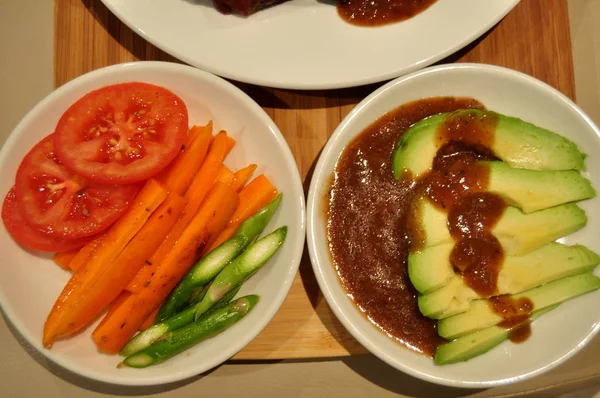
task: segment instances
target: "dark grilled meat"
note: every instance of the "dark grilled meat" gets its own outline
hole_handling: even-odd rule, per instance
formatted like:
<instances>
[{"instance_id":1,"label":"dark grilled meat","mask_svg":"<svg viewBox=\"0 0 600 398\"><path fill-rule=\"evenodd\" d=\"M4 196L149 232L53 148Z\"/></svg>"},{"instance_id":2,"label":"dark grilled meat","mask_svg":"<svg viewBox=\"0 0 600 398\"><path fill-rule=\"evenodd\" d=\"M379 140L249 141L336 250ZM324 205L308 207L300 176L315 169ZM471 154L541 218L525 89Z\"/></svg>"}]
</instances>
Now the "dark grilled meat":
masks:
<instances>
[{"instance_id":1,"label":"dark grilled meat","mask_svg":"<svg viewBox=\"0 0 600 398\"><path fill-rule=\"evenodd\" d=\"M214 5L222 14L237 14L243 16L247 16L270 6L284 2L285 0L213 0Z\"/></svg>"}]
</instances>

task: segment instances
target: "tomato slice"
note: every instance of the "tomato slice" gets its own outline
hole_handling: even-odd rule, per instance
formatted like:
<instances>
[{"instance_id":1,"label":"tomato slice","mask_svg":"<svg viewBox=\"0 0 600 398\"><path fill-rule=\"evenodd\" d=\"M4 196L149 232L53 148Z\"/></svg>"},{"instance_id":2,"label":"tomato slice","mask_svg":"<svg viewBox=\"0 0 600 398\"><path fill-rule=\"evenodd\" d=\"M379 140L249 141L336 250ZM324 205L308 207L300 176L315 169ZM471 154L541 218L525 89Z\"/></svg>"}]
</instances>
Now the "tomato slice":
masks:
<instances>
[{"instance_id":1,"label":"tomato slice","mask_svg":"<svg viewBox=\"0 0 600 398\"><path fill-rule=\"evenodd\" d=\"M38 232L26 222L19 208L16 198L15 188L13 186L6 196L2 208L2 217L5 227L17 243L29 249L47 252L57 252L70 250L78 248L84 245L92 238L66 239L61 239L48 236Z\"/></svg>"},{"instance_id":2,"label":"tomato slice","mask_svg":"<svg viewBox=\"0 0 600 398\"><path fill-rule=\"evenodd\" d=\"M94 235L109 227L127 208L139 188L137 185L107 185L91 182L75 174L61 163L55 155L54 135L51 134L38 143L24 158L17 172L15 189L19 207L25 220L38 232L54 237L74 239Z\"/></svg>"},{"instance_id":3,"label":"tomato slice","mask_svg":"<svg viewBox=\"0 0 600 398\"><path fill-rule=\"evenodd\" d=\"M79 174L93 181L110 184L126 184L145 180L155 175L163 169L175 158L184 141L188 127L188 117L186 105L179 97L165 88L145 83L124 83L105 87L89 93L73 104L63 115L57 124L55 139L57 155L64 164Z\"/></svg>"}]
</instances>

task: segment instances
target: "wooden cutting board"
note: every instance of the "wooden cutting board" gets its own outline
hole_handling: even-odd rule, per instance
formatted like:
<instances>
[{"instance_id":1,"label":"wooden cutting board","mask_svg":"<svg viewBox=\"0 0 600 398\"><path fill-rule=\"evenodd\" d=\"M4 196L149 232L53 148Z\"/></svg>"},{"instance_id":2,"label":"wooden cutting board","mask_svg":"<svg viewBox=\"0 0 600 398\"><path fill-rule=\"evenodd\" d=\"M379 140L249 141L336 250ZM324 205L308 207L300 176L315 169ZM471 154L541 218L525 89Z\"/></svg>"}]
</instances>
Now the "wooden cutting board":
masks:
<instances>
[{"instance_id":1,"label":"wooden cutting board","mask_svg":"<svg viewBox=\"0 0 600 398\"><path fill-rule=\"evenodd\" d=\"M501 23L476 42L441 62L471 62L495 64L518 70L545 81L574 99L574 77L567 5L565 0L523 0ZM277 315L261 334L233 359L241 360L328 357L362 354L367 352L345 329L334 316L320 292L305 248L299 272L287 298ZM55 83L57 87L82 74L104 66L137 60L158 60L179 62L136 35L107 10L99 0L55 0ZM235 83L259 103L279 127L294 154L307 192L314 165L322 148L330 135L345 116L357 103L381 84L372 85L349 89L321 91L298 91L273 89L239 83Z\"/></svg>"}]
</instances>

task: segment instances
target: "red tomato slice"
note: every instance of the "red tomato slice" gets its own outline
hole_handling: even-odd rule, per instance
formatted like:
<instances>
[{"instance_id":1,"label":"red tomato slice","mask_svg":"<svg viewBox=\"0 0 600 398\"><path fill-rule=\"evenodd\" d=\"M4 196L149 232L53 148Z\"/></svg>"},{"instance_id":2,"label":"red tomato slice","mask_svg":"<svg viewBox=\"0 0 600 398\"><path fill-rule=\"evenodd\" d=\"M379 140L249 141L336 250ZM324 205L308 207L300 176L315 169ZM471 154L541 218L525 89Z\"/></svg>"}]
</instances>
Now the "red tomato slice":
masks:
<instances>
[{"instance_id":1,"label":"red tomato slice","mask_svg":"<svg viewBox=\"0 0 600 398\"><path fill-rule=\"evenodd\" d=\"M24 158L17 172L15 189L19 207L25 220L40 233L55 237L73 239L94 235L109 227L128 207L139 187L135 185L105 185L91 182L75 174L61 163L55 155L54 142L54 135L51 134L38 143Z\"/></svg>"},{"instance_id":2,"label":"red tomato slice","mask_svg":"<svg viewBox=\"0 0 600 398\"><path fill-rule=\"evenodd\" d=\"M144 83L125 83L105 87L89 93L73 104L63 115L57 124L55 139L57 155L62 162L77 173L93 181L110 184L126 184L145 180L155 175L167 166L177 155L184 141L188 127L188 118L187 109L183 101L173 93L164 88Z\"/></svg>"},{"instance_id":3,"label":"red tomato slice","mask_svg":"<svg viewBox=\"0 0 600 398\"><path fill-rule=\"evenodd\" d=\"M5 227L17 243L29 249L48 252L57 252L70 250L78 248L86 244L92 238L68 239L60 239L45 235L38 232L25 221L20 210L16 198L14 186L8 193L4 201L2 209L2 217Z\"/></svg>"}]
</instances>

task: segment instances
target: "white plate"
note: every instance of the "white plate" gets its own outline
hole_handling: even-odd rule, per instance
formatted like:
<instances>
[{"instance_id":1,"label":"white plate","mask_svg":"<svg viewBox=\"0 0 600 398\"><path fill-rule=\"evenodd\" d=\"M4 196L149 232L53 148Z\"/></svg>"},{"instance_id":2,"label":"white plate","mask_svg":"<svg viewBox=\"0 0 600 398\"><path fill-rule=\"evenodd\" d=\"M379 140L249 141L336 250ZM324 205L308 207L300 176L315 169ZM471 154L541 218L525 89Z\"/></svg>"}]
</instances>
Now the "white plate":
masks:
<instances>
[{"instance_id":1,"label":"white plate","mask_svg":"<svg viewBox=\"0 0 600 398\"><path fill-rule=\"evenodd\" d=\"M304 193L297 167L287 144L275 125L262 109L245 94L223 79L191 67L178 64L155 62L140 62L104 68L77 78L56 90L30 111L15 129L0 152L0 193L2 200L14 181L17 168L23 157L37 141L52 131L60 116L69 105L89 91L106 85L128 81L142 81L166 87L181 97L188 107L190 124L204 124L213 119L215 130L225 129L237 142L225 163L233 169L252 163L259 164L254 176L264 173L283 194L281 205L265 231L273 231L276 226L289 225L287 239L276 255L254 276L244 284L238 295L259 294L261 299L254 309L242 320L226 331L161 364L143 369L115 368L121 357L99 354L90 336L93 326L74 338L57 342L50 351L41 345L43 327L46 317L70 276L51 261L51 256L37 254L24 250L14 242L2 224L0 228L0 244L3 260L0 266L0 303L6 315L28 342L51 360L72 371L95 380L123 385L152 385L172 382L200 374L230 358L251 341L267 324L278 310L288 292L300 262L305 236Z\"/></svg>"},{"instance_id":2,"label":"white plate","mask_svg":"<svg viewBox=\"0 0 600 398\"><path fill-rule=\"evenodd\" d=\"M308 197L308 247L317 279L327 301L342 323L361 344L387 363L413 376L439 384L462 387L488 387L517 382L540 374L560 364L580 350L598 331L600 323L600 290L568 301L533 322L531 338L519 345L507 341L483 355L466 362L447 366L435 366L432 359L408 350L379 331L362 315L344 292L331 261L326 239L326 221L323 215L333 170L337 159L348 142L381 115L407 102L431 96L468 96L482 101L488 109L517 117L557 132L572 140L589 155L586 161L588 172L583 174L600 190L600 130L573 102L551 87L529 76L510 70L493 66L472 64L458 64L431 68L394 80L373 93L359 104L343 121L333 134L324 149L316 166ZM583 244L600 253L598 230L600 223L600 198L580 202L589 219L588 226L563 240L568 244Z\"/></svg>"},{"instance_id":3,"label":"white plate","mask_svg":"<svg viewBox=\"0 0 600 398\"><path fill-rule=\"evenodd\" d=\"M460 49L487 31L503 17L517 4L519 0L440 0L425 11L410 20L381 27L359 27L343 22L331 2L320 0L294 0L259 12L247 18L220 14L212 5L212 0L101 0L120 19L149 42L187 63L227 78L265 86L298 89L329 89L355 86L382 81L428 66Z\"/></svg>"}]
</instances>

